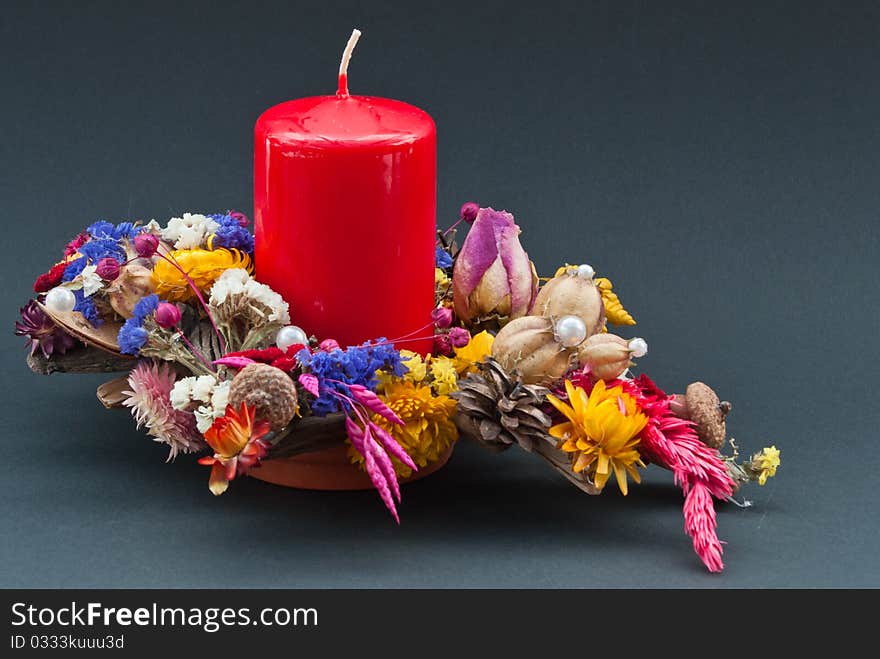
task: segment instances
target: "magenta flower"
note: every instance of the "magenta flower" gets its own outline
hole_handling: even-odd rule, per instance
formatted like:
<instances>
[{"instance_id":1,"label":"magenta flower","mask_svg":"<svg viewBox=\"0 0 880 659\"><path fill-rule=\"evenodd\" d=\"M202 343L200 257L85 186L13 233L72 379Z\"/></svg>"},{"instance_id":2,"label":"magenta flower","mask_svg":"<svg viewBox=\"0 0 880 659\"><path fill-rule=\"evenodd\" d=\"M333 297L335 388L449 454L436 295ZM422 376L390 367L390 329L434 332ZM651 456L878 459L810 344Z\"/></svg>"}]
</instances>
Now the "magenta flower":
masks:
<instances>
[{"instance_id":1,"label":"magenta flower","mask_svg":"<svg viewBox=\"0 0 880 659\"><path fill-rule=\"evenodd\" d=\"M152 233L143 232L136 235L133 242L136 253L141 257L148 258L152 257L157 251L159 244L159 239Z\"/></svg>"},{"instance_id":2,"label":"magenta flower","mask_svg":"<svg viewBox=\"0 0 880 659\"><path fill-rule=\"evenodd\" d=\"M102 279L106 281L113 281L118 278L120 271L120 265L117 260L111 257L104 257L99 260L96 265L96 274Z\"/></svg>"},{"instance_id":3,"label":"magenta flower","mask_svg":"<svg viewBox=\"0 0 880 659\"><path fill-rule=\"evenodd\" d=\"M519 241L520 228L515 224L513 216L509 213L481 207L458 255L453 272L453 288L455 312L460 320L466 324L476 324L493 317L507 320L526 315L530 309L537 291L537 278L532 264Z\"/></svg>"},{"instance_id":4,"label":"magenta flower","mask_svg":"<svg viewBox=\"0 0 880 659\"><path fill-rule=\"evenodd\" d=\"M158 304L154 317L157 324L162 328L169 329L178 325L181 319L181 312L176 305L168 302L162 302Z\"/></svg>"}]
</instances>

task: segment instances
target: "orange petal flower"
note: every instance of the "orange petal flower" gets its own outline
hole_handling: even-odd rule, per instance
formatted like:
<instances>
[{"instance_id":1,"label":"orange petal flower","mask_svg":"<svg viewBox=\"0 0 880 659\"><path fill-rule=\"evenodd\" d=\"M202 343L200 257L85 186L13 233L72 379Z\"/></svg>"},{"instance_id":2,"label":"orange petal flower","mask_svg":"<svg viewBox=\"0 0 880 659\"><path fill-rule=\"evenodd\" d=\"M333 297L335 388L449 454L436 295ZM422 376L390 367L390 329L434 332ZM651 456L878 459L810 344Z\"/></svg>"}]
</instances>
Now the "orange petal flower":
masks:
<instances>
[{"instance_id":1,"label":"orange petal flower","mask_svg":"<svg viewBox=\"0 0 880 659\"><path fill-rule=\"evenodd\" d=\"M236 477L245 473L251 468L259 465L261 459L267 454L270 444L264 438L270 429L268 421L254 419L254 408L243 403L238 411L231 406L227 406L225 415L215 420L211 427L205 433L205 440L214 451L214 455L201 458L199 464L212 467L211 475L209 479L209 489L216 495L222 494L228 487L228 483Z\"/></svg>"}]
</instances>

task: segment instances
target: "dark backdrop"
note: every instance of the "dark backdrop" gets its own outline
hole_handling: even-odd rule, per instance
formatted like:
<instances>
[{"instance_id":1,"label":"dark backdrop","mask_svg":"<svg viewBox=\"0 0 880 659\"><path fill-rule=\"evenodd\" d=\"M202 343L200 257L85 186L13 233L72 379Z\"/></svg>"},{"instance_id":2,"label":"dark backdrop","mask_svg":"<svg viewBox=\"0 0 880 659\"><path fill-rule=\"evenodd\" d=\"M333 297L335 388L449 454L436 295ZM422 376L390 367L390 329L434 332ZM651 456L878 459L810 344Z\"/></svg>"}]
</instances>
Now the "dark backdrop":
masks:
<instances>
[{"instance_id":1,"label":"dark backdrop","mask_svg":"<svg viewBox=\"0 0 880 659\"><path fill-rule=\"evenodd\" d=\"M240 3L5 3L0 19L0 131L2 223L2 363L0 586L629 586L878 586L877 458L877 218L880 207L880 13L875 3L540 2L521 10L517 3L255 2ZM403 99L429 110L439 126L439 223L448 224L466 199L515 212L529 252L545 275L561 262L588 262L612 278L652 349L640 365L668 390L680 390L695 378L707 381L736 405L728 427L747 451L775 442L784 459L777 479L745 491L754 508L720 507L720 536L728 542L723 576L705 574L682 530L681 498L669 475L653 467L626 499L612 485L600 499L585 496L517 450L495 457L463 444L445 470L405 489L402 527L395 527L374 493L314 493L282 489L245 479L217 500L207 492L207 470L186 457L165 465L166 450L143 437L125 414L104 412L93 393L100 376L32 376L11 326L35 276L53 262L65 240L94 219L165 219L186 210L251 209L252 124L264 108L292 97L333 92L340 51L353 26L365 31L350 69L352 91Z\"/></svg>"}]
</instances>

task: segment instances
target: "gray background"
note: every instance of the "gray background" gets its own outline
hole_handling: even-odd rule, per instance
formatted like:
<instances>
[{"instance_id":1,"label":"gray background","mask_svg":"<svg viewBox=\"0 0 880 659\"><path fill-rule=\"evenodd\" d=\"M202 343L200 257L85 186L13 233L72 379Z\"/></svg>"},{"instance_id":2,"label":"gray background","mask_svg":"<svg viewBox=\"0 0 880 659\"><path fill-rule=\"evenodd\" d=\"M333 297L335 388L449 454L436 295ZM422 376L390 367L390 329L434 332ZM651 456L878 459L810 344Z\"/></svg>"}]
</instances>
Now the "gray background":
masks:
<instances>
[{"instance_id":1,"label":"gray background","mask_svg":"<svg viewBox=\"0 0 880 659\"><path fill-rule=\"evenodd\" d=\"M5 3L0 19L0 196L3 220L0 424L0 586L400 586L878 586L877 445L877 256L880 158L880 11L869 3L540 2L525 10L503 3L450 4L291 2L268 3ZM652 349L641 367L670 391L702 378L736 405L728 427L747 451L775 442L783 450L783 465L776 480L746 490L754 508L720 507L720 536L728 542L723 576L705 574L682 530L681 497L668 474L654 467L626 499L612 485L600 499L584 496L530 457L512 450L498 458L462 444L446 469L406 488L400 528L394 526L374 493L316 493L281 489L245 478L219 499L206 490L207 470L186 457L165 465L166 450L146 439L123 412L104 412L93 393L101 377L30 375L11 325L36 275L51 265L66 240L94 219L164 219L187 210L251 209L252 124L263 108L292 97L334 92L338 56L353 26L365 31L351 68L352 91L404 99L428 110L439 124L439 223L448 224L466 199L512 210L524 230L525 246L545 275L561 262L589 262L612 279ZM352 281L363 276L351 262Z\"/></svg>"}]
</instances>

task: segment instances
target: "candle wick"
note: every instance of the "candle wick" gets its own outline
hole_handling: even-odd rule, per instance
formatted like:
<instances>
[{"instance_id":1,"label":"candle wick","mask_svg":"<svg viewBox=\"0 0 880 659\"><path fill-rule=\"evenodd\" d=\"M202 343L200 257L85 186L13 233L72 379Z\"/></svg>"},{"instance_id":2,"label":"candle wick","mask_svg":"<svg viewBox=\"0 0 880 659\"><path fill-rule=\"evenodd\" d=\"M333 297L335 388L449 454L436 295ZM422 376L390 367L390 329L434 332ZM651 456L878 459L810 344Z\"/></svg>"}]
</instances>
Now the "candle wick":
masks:
<instances>
[{"instance_id":1,"label":"candle wick","mask_svg":"<svg viewBox=\"0 0 880 659\"><path fill-rule=\"evenodd\" d=\"M348 83L348 66L354 49L361 35L360 30L354 29L347 43L343 53L339 68L337 96L345 98L349 96Z\"/></svg>"}]
</instances>

